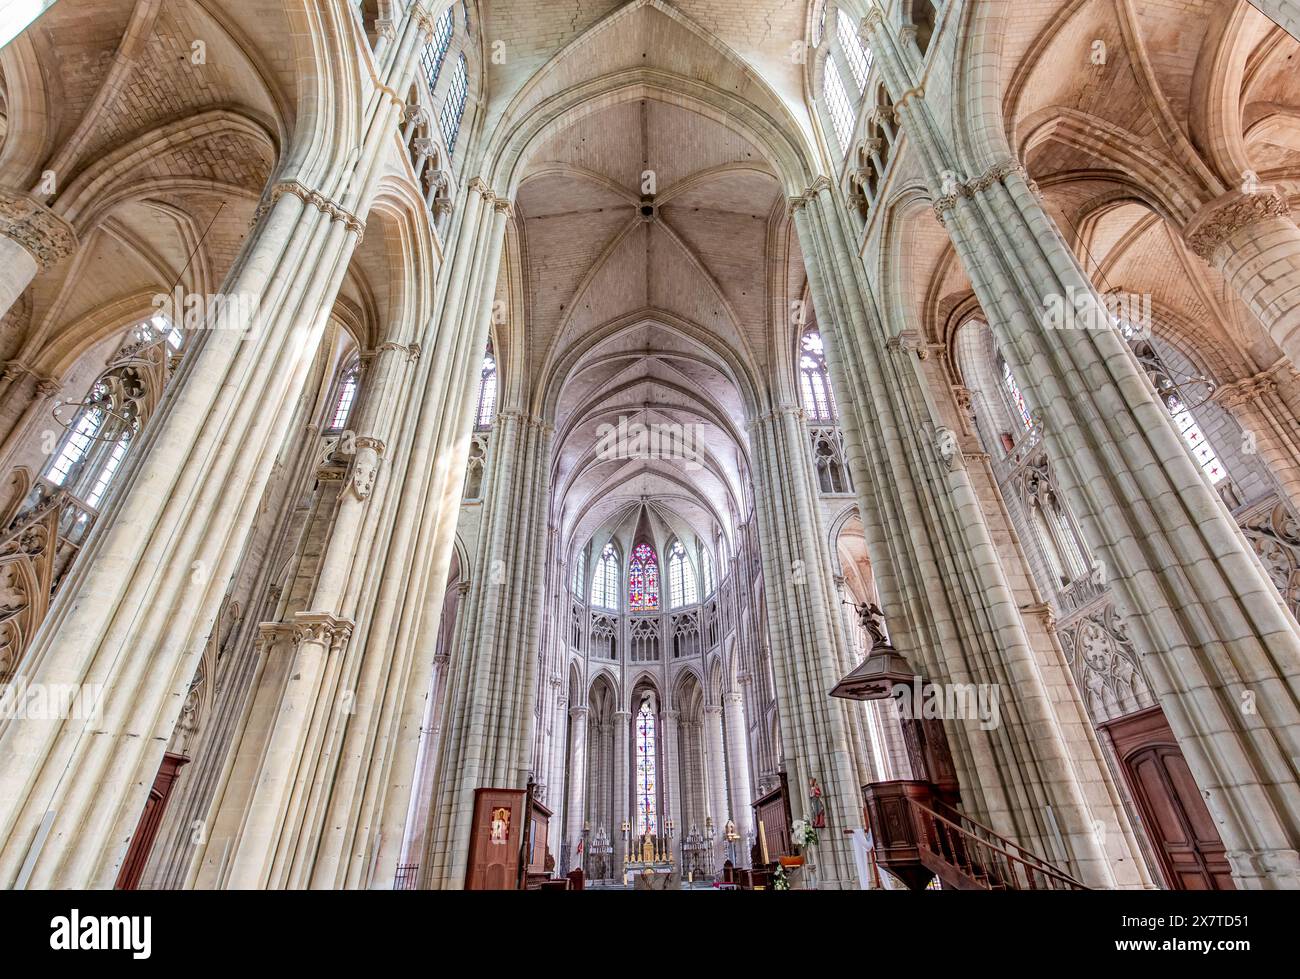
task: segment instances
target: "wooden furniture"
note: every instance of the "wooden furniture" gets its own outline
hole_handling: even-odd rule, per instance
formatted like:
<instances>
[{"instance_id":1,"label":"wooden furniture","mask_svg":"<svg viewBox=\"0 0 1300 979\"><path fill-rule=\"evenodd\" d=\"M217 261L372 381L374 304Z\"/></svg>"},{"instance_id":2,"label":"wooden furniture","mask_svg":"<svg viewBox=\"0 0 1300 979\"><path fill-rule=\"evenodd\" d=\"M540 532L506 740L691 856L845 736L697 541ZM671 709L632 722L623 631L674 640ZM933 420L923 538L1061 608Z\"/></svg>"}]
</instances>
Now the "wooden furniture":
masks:
<instances>
[{"instance_id":1,"label":"wooden furniture","mask_svg":"<svg viewBox=\"0 0 1300 979\"><path fill-rule=\"evenodd\" d=\"M878 866L894 875L910 889L924 889L935 874L922 861L917 830L909 800L915 800L929 807L933 801L933 790L928 782L910 780L870 783L863 787L868 823L871 827L875 856Z\"/></svg>"},{"instance_id":2,"label":"wooden furniture","mask_svg":"<svg viewBox=\"0 0 1300 979\"><path fill-rule=\"evenodd\" d=\"M466 890L517 890L526 887L529 874L545 876L546 845L551 811L533 800L531 783L528 789L483 788L476 790L471 839L465 883Z\"/></svg>"},{"instance_id":3,"label":"wooden furniture","mask_svg":"<svg viewBox=\"0 0 1300 979\"><path fill-rule=\"evenodd\" d=\"M759 836L756 841L761 853L764 842L766 846L765 860L769 865L777 863L779 857L796 855L796 849L792 839L792 827L793 821L790 805L787 777L783 771L780 775L779 785L753 802L756 832Z\"/></svg>"}]
</instances>

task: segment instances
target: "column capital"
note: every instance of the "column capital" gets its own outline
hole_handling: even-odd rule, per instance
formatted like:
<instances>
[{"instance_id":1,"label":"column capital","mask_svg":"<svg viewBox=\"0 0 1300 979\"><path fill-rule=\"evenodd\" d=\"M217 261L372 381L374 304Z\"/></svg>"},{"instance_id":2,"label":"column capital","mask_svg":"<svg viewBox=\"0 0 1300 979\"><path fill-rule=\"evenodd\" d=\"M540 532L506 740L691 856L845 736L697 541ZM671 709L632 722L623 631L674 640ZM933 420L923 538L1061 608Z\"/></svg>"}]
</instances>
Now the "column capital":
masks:
<instances>
[{"instance_id":1,"label":"column capital","mask_svg":"<svg viewBox=\"0 0 1300 979\"><path fill-rule=\"evenodd\" d=\"M272 186L255 213L253 222L256 226L285 193L297 197L307 205L315 208L333 221L342 221L348 229L357 235L357 245L364 239L365 223L358 217L321 193L308 187L300 181L291 179L278 182Z\"/></svg>"},{"instance_id":2,"label":"column capital","mask_svg":"<svg viewBox=\"0 0 1300 979\"><path fill-rule=\"evenodd\" d=\"M352 620L338 617L329 612L299 612L294 615L292 624L294 641L298 644L309 642L324 646L330 652L334 652L342 648L350 639L355 625Z\"/></svg>"},{"instance_id":3,"label":"column capital","mask_svg":"<svg viewBox=\"0 0 1300 979\"><path fill-rule=\"evenodd\" d=\"M1189 249L1208 263L1218 247L1239 230L1266 219L1287 216L1290 210L1287 200L1273 188L1259 188L1252 191L1235 190L1221 196L1201 209L1186 226L1183 233Z\"/></svg>"},{"instance_id":4,"label":"column capital","mask_svg":"<svg viewBox=\"0 0 1300 979\"><path fill-rule=\"evenodd\" d=\"M858 37L870 47L874 46L873 32L884 23L885 17L884 13L880 6L873 4L859 22Z\"/></svg>"},{"instance_id":5,"label":"column capital","mask_svg":"<svg viewBox=\"0 0 1300 979\"><path fill-rule=\"evenodd\" d=\"M1230 411L1234 411L1276 392L1278 386L1275 374L1280 366L1284 366L1286 362L1284 358L1269 369L1222 386L1216 389L1210 399Z\"/></svg>"},{"instance_id":6,"label":"column capital","mask_svg":"<svg viewBox=\"0 0 1300 979\"><path fill-rule=\"evenodd\" d=\"M5 189L0 189L0 234L14 241L32 255L42 271L46 271L73 254L77 246L77 237L71 225L47 207L29 196Z\"/></svg>"},{"instance_id":7,"label":"column capital","mask_svg":"<svg viewBox=\"0 0 1300 979\"><path fill-rule=\"evenodd\" d=\"M569 716L575 720L585 720L590 710L585 706L575 706L570 708L569 709Z\"/></svg>"},{"instance_id":8,"label":"column capital","mask_svg":"<svg viewBox=\"0 0 1300 979\"><path fill-rule=\"evenodd\" d=\"M61 381L55 378L37 376L35 387L35 392L40 398L47 399L56 396L61 390L63 385Z\"/></svg>"},{"instance_id":9,"label":"column capital","mask_svg":"<svg viewBox=\"0 0 1300 979\"><path fill-rule=\"evenodd\" d=\"M824 175L819 175L800 195L791 196L788 200L789 209L792 214L800 210L814 199L818 194L832 186L828 178Z\"/></svg>"}]
</instances>

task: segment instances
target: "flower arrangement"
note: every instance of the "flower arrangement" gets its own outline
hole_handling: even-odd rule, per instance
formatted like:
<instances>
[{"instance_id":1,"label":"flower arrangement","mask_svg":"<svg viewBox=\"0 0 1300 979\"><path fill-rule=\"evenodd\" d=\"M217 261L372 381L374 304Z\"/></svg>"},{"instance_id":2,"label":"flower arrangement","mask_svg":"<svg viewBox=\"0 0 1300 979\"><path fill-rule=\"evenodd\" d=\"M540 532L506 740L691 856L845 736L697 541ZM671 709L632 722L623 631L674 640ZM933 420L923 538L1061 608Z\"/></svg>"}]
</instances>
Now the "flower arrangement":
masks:
<instances>
[{"instance_id":1,"label":"flower arrangement","mask_svg":"<svg viewBox=\"0 0 1300 979\"><path fill-rule=\"evenodd\" d=\"M818 835L816 830L808 821L801 819L795 819L792 825L792 840L803 849L818 844Z\"/></svg>"},{"instance_id":2,"label":"flower arrangement","mask_svg":"<svg viewBox=\"0 0 1300 979\"><path fill-rule=\"evenodd\" d=\"M778 865L773 874L773 889L779 891L787 891L791 889L789 879L783 866Z\"/></svg>"}]
</instances>

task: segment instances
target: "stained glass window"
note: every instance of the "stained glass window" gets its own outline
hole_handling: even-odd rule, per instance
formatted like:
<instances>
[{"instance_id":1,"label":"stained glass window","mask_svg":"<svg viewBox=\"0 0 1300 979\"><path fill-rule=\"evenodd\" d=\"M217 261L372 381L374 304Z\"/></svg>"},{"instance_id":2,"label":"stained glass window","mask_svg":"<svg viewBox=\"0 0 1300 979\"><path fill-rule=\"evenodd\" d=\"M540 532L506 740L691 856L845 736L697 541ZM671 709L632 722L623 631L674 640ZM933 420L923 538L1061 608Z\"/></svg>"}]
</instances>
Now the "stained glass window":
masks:
<instances>
[{"instance_id":1,"label":"stained glass window","mask_svg":"<svg viewBox=\"0 0 1300 979\"><path fill-rule=\"evenodd\" d=\"M449 156L454 154L466 105L468 86L467 64L465 56L461 54L458 59L456 70L446 94L440 116L440 125Z\"/></svg>"},{"instance_id":2,"label":"stained glass window","mask_svg":"<svg viewBox=\"0 0 1300 979\"><path fill-rule=\"evenodd\" d=\"M659 577L656 556L650 545L642 542L634 550L629 569L629 610L634 611L655 611L659 609Z\"/></svg>"},{"instance_id":3,"label":"stained glass window","mask_svg":"<svg viewBox=\"0 0 1300 979\"><path fill-rule=\"evenodd\" d=\"M434 92L445 57L448 51L454 28L454 14L452 8L448 8L435 23L432 40L421 52L420 61L430 93Z\"/></svg>"},{"instance_id":4,"label":"stained glass window","mask_svg":"<svg viewBox=\"0 0 1300 979\"><path fill-rule=\"evenodd\" d=\"M476 416L476 428L481 429L490 429L493 423L496 410L498 387L497 366L490 342L482 366Z\"/></svg>"},{"instance_id":5,"label":"stained glass window","mask_svg":"<svg viewBox=\"0 0 1300 979\"><path fill-rule=\"evenodd\" d=\"M617 555L613 543L608 543L604 548L592 582L591 604L595 607L613 611L617 610L618 580L619 576Z\"/></svg>"},{"instance_id":6,"label":"stained glass window","mask_svg":"<svg viewBox=\"0 0 1300 979\"><path fill-rule=\"evenodd\" d=\"M680 541L676 541L672 546L669 557L670 594L673 608L694 604L697 600L697 594L695 574L684 547Z\"/></svg>"},{"instance_id":7,"label":"stained glass window","mask_svg":"<svg viewBox=\"0 0 1300 979\"><path fill-rule=\"evenodd\" d=\"M1161 391L1161 397L1172 417L1181 435L1188 446L1193 458L1214 484L1218 484L1228 473L1191 413L1170 384L1170 389Z\"/></svg>"},{"instance_id":8,"label":"stained glass window","mask_svg":"<svg viewBox=\"0 0 1300 979\"><path fill-rule=\"evenodd\" d=\"M832 59L828 57L825 61L823 75L823 88L841 155L847 151L852 136L854 113L850 103L838 69Z\"/></svg>"},{"instance_id":9,"label":"stained glass window","mask_svg":"<svg viewBox=\"0 0 1300 979\"><path fill-rule=\"evenodd\" d=\"M1003 365L1003 378L1004 384L1026 429L1032 428L1033 421L1023 395L1017 384L1008 364L1004 360Z\"/></svg>"},{"instance_id":10,"label":"stained glass window","mask_svg":"<svg viewBox=\"0 0 1300 979\"><path fill-rule=\"evenodd\" d=\"M800 362L800 384L803 407L809 421L833 422L836 414L836 406L830 383L824 352L824 345L817 330L810 330L802 336Z\"/></svg>"},{"instance_id":11,"label":"stained glass window","mask_svg":"<svg viewBox=\"0 0 1300 979\"><path fill-rule=\"evenodd\" d=\"M858 37L853 17L842 8L837 11L837 34L847 62L854 77L859 93L863 92L872 58L870 51L863 46Z\"/></svg>"},{"instance_id":12,"label":"stained glass window","mask_svg":"<svg viewBox=\"0 0 1300 979\"><path fill-rule=\"evenodd\" d=\"M358 367L354 364L345 374L339 389L329 428L336 431L341 430L346 426L355 397L358 385Z\"/></svg>"},{"instance_id":13,"label":"stained glass window","mask_svg":"<svg viewBox=\"0 0 1300 979\"><path fill-rule=\"evenodd\" d=\"M1176 375L1168 368L1164 359L1151 344L1143 341L1142 332L1128 320L1119 320L1119 326L1122 334L1132 347L1140 365L1150 377L1162 402L1166 407L1194 459L1213 484L1217 484L1229 474L1183 399L1183 392L1173 379ZM1194 385L1198 378L1188 378Z\"/></svg>"},{"instance_id":14,"label":"stained glass window","mask_svg":"<svg viewBox=\"0 0 1300 979\"><path fill-rule=\"evenodd\" d=\"M656 779L657 775L656 752L656 727L655 716L651 708L651 701L647 699L642 705L636 719L636 748L637 808L636 831L638 836L646 834L657 835L657 820Z\"/></svg>"},{"instance_id":15,"label":"stained glass window","mask_svg":"<svg viewBox=\"0 0 1300 979\"><path fill-rule=\"evenodd\" d=\"M46 473L46 478L56 486L63 486L73 469L86 455L104 423L105 415L101 408L95 407L83 410Z\"/></svg>"}]
</instances>

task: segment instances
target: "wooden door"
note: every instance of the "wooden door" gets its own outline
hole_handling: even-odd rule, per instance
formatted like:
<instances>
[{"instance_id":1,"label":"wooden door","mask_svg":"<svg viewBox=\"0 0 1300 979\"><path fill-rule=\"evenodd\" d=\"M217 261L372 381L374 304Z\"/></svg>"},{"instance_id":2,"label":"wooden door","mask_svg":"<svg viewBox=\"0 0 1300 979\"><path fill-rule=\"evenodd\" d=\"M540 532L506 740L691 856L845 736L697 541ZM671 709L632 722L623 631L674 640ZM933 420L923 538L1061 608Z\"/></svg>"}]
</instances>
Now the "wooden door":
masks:
<instances>
[{"instance_id":1,"label":"wooden door","mask_svg":"<svg viewBox=\"0 0 1300 979\"><path fill-rule=\"evenodd\" d=\"M1224 847L1210 813L1159 706L1106 723L1105 728L1114 745L1143 824L1171 889L1206 890L1235 889Z\"/></svg>"}]
</instances>

